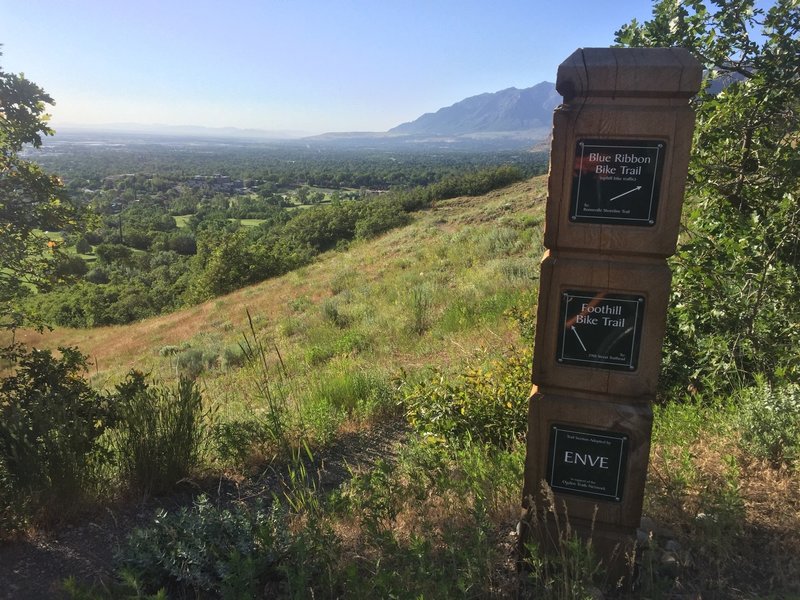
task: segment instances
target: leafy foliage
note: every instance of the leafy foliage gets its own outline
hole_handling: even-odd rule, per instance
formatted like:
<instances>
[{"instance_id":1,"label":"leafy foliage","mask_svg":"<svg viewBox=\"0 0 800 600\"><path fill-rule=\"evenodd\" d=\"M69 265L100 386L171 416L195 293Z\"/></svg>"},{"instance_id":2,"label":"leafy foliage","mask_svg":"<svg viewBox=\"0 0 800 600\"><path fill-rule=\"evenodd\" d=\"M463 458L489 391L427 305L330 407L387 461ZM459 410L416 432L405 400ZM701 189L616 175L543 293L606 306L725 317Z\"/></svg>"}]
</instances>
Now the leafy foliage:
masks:
<instances>
[{"instance_id":1,"label":"leafy foliage","mask_svg":"<svg viewBox=\"0 0 800 600\"><path fill-rule=\"evenodd\" d=\"M361 193L344 201L336 191L330 203L309 205L303 210L293 210L246 196L197 193L188 226L177 230L175 217L166 212L185 201L184 192L170 203L159 190L150 190L153 196L142 199L134 193L135 189L158 187L158 177L122 176L113 180L120 189L104 190L91 199L96 211L104 215L100 228L68 239L86 251L87 244L96 258L93 270L78 257L58 261L61 272L83 277L77 284L34 295L23 304L25 309L39 318L58 325L80 327L126 323L200 302L290 271L313 261L319 253L344 247L352 241L369 239L410 222L410 212L429 206L433 202L460 194L475 195L520 180L524 173L516 167L501 166L448 176L436 184L378 194ZM234 219L257 215L258 226L246 227Z\"/></svg>"},{"instance_id":2,"label":"leafy foliage","mask_svg":"<svg viewBox=\"0 0 800 600\"><path fill-rule=\"evenodd\" d=\"M685 218L686 232L676 259L664 376L668 389L691 387L707 391L734 389L761 374L769 380L796 379L800 371L800 313L796 289L800 266L800 155L797 151L800 109L800 9L795 0L778 0L766 9L756 8L752 0L716 0L711 8L702 0L679 2L663 0L654 4L653 19L641 25L634 21L617 32L617 42L633 46L683 46L695 54L707 68L706 86L696 102L697 122L689 176Z\"/></svg>"},{"instance_id":3,"label":"leafy foliage","mask_svg":"<svg viewBox=\"0 0 800 600\"><path fill-rule=\"evenodd\" d=\"M13 329L30 320L30 315L20 308L19 300L29 294L32 289L44 289L58 279L52 259L60 253L41 230L59 230L77 224L78 210L69 200L58 177L48 175L36 164L20 157L19 153L26 144L38 148L42 143L42 136L54 133L46 124L45 104L53 104L53 99L38 86L20 75L7 73L0 68L0 268L0 329Z\"/></svg>"},{"instance_id":4,"label":"leafy foliage","mask_svg":"<svg viewBox=\"0 0 800 600\"><path fill-rule=\"evenodd\" d=\"M491 361L490 365L471 368L459 377L451 378L438 372L427 380L413 386L404 393L404 402L409 422L416 430L434 441L453 442L467 438L501 446L509 446L522 437L527 429L527 400L530 389L530 366L532 357L529 349L512 353L508 358Z\"/></svg>"},{"instance_id":5,"label":"leafy foliage","mask_svg":"<svg viewBox=\"0 0 800 600\"><path fill-rule=\"evenodd\" d=\"M746 450L754 456L768 460L776 466L785 464L791 467L800 467L800 385L796 384L774 387L761 381L758 385L742 391L742 406L740 410L742 425L741 443Z\"/></svg>"},{"instance_id":6,"label":"leafy foliage","mask_svg":"<svg viewBox=\"0 0 800 600\"><path fill-rule=\"evenodd\" d=\"M8 473L9 492L31 499L31 511L68 512L88 496L94 488L95 479L94 460L100 451L99 438L114 421L107 400L90 387L82 375L86 368L85 358L74 348L60 348L61 357L55 358L50 351L27 350L19 345L3 349L0 357L11 362L17 371L0 382L0 470Z\"/></svg>"},{"instance_id":7,"label":"leafy foliage","mask_svg":"<svg viewBox=\"0 0 800 600\"><path fill-rule=\"evenodd\" d=\"M211 504L206 496L200 496L192 506L171 514L160 510L151 526L133 531L117 555L117 563L121 569L133 575L142 587L152 591L163 589L181 595L190 593L195 597L245 598L257 596L265 580L280 578L279 569L281 561L289 550L290 540L284 511L278 502L267 508L260 503L251 508L238 504L228 508L219 508Z\"/></svg>"}]
</instances>

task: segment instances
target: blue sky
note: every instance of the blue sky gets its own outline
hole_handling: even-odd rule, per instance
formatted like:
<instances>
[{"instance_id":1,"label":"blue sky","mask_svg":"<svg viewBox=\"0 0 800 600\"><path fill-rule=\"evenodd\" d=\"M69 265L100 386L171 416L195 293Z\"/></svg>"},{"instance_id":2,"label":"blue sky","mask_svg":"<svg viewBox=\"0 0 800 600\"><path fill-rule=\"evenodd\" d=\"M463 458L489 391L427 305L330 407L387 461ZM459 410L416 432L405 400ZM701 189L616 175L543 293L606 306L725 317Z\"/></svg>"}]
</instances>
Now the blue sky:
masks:
<instances>
[{"instance_id":1,"label":"blue sky","mask_svg":"<svg viewBox=\"0 0 800 600\"><path fill-rule=\"evenodd\" d=\"M618 27L632 18L648 19L652 4L645 0L572 1L470 0L241 0L180 2L175 0L0 0L0 65L7 72L22 72L54 97L53 125L131 122L286 130L318 133L329 131L382 131L473 95L555 80L557 66L578 47L609 46Z\"/></svg>"}]
</instances>

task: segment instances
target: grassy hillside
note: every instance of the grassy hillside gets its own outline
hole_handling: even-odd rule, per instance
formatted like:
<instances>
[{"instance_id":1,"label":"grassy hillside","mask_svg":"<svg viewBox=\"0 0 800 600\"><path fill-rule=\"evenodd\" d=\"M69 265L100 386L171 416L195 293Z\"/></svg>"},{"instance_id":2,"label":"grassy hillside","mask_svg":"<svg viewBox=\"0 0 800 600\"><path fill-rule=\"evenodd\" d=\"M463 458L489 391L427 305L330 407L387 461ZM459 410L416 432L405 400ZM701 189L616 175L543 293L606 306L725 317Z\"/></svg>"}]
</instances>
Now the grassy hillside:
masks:
<instances>
[{"instance_id":1,"label":"grassy hillside","mask_svg":"<svg viewBox=\"0 0 800 600\"><path fill-rule=\"evenodd\" d=\"M525 298L529 304L536 288L546 182L539 178L480 197L460 198L439 203L435 208L418 214L414 223L368 243L353 244L346 252L330 252L313 265L185 310L130 325L76 330L60 328L53 332L18 334L17 340L36 347L76 346L91 358L93 383L102 387L118 382L130 368L145 370L165 379L173 378L187 349L205 352L204 381L213 388L236 376L226 367L225 352L234 353L245 331L249 333L247 310L251 314L258 336L275 344L294 372L310 366L316 373L331 359L384 368L413 370L430 364L445 367L483 346L503 347L517 335L502 312Z\"/></svg>"},{"instance_id":2,"label":"grassy hillside","mask_svg":"<svg viewBox=\"0 0 800 600\"><path fill-rule=\"evenodd\" d=\"M366 598L512 597L517 588L514 526L520 507L533 308L536 303L546 181L538 177L480 197L452 199L416 214L413 223L379 238L327 254L306 268L180 312L127 326L18 335L18 339L39 347L76 346L90 356L92 384L112 391L133 367L168 383L183 374L197 377L207 413L202 471L236 491L226 496L215 489L182 510L163 514L122 541L117 568L131 570L148 593L162 587L175 596ZM648 476L638 591L627 598L788 598L800 593L800 480L797 469L761 451L789 426L763 410L765 398L744 394L739 398L703 398L656 407L650 470ZM527 558L538 577L523 590L534 598L623 597L582 545L565 545L563 562L550 563L534 550ZM371 460L356 461L346 447L355 437L368 442ZM133 595L133 589L122 584L96 597Z\"/></svg>"}]
</instances>

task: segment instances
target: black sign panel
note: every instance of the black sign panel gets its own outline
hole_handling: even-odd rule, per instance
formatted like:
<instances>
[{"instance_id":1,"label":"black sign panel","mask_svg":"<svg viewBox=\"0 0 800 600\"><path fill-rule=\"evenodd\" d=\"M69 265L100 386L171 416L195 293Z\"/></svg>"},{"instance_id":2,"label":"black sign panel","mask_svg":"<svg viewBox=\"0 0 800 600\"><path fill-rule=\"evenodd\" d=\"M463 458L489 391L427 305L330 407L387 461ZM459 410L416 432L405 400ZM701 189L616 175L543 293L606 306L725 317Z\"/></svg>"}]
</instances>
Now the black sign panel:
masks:
<instances>
[{"instance_id":1,"label":"black sign panel","mask_svg":"<svg viewBox=\"0 0 800 600\"><path fill-rule=\"evenodd\" d=\"M629 443L628 435L621 433L608 431L584 429L567 426L553 425L550 434L547 478L547 482L554 491L611 501L620 502L622 498Z\"/></svg>"},{"instance_id":2,"label":"black sign panel","mask_svg":"<svg viewBox=\"0 0 800 600\"><path fill-rule=\"evenodd\" d=\"M560 317L561 330L558 338L557 359L560 363L617 370L633 370L637 369L645 301L644 296L592 291L564 291L561 296Z\"/></svg>"},{"instance_id":3,"label":"black sign panel","mask_svg":"<svg viewBox=\"0 0 800 600\"><path fill-rule=\"evenodd\" d=\"M576 146L570 214L570 220L576 222L599 223L616 225L655 226L665 149L664 141L616 140L603 140L587 139L578 141Z\"/></svg>"}]
</instances>

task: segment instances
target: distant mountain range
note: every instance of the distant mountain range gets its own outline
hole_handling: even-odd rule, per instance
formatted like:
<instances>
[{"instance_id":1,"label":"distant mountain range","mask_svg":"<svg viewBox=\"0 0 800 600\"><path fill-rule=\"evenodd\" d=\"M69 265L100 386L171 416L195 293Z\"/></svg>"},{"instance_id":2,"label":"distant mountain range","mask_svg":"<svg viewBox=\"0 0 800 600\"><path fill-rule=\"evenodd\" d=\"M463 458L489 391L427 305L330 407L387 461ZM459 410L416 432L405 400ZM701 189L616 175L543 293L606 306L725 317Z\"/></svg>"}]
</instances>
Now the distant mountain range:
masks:
<instances>
[{"instance_id":1,"label":"distant mountain range","mask_svg":"<svg viewBox=\"0 0 800 600\"><path fill-rule=\"evenodd\" d=\"M553 111L561 101L561 97L555 89L555 83L542 82L532 87L524 89L510 88L492 93L486 93L467 98L433 113L426 113L413 121L396 126L385 133L330 133L308 139L316 142L342 145L380 147L384 148L388 146L422 149L433 147L475 149L508 149L531 148L539 145L548 138L551 128Z\"/></svg>"},{"instance_id":2,"label":"distant mountain range","mask_svg":"<svg viewBox=\"0 0 800 600\"><path fill-rule=\"evenodd\" d=\"M398 134L454 136L466 136L494 134L506 134L510 132L533 132L551 128L553 110L561 102L561 97L555 89L555 83L543 82L525 89L510 88L493 93L486 93L468 98L433 113L427 113L413 121L399 125L388 132Z\"/></svg>"},{"instance_id":3,"label":"distant mountain range","mask_svg":"<svg viewBox=\"0 0 800 600\"><path fill-rule=\"evenodd\" d=\"M215 140L236 139L250 142L271 141L326 146L344 146L363 149L404 150L426 151L440 149L488 150L531 149L542 144L550 135L553 110L562 101L553 83L543 82L526 89L509 88L501 91L473 96L431 113L424 114L415 120L395 127L386 132L338 132L306 137L301 132L227 128L215 128L188 126L146 125L131 123L74 126L66 125L57 127L60 139L67 141L73 137L83 138L92 134L155 136L178 139Z\"/></svg>"}]
</instances>

